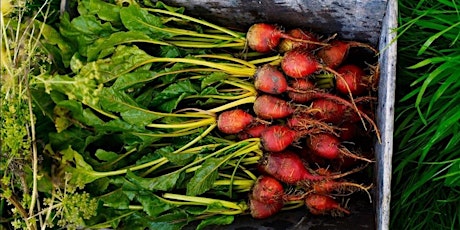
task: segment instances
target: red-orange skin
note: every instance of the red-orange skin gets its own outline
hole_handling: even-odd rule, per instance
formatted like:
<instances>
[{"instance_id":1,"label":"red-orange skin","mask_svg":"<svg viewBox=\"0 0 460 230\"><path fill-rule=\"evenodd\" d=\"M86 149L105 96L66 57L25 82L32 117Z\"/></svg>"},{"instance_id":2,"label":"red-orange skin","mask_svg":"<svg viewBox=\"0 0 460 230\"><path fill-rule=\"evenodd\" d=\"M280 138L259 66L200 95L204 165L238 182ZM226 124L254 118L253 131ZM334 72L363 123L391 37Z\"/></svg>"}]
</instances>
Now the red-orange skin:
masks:
<instances>
[{"instance_id":1,"label":"red-orange skin","mask_svg":"<svg viewBox=\"0 0 460 230\"><path fill-rule=\"evenodd\" d=\"M355 96L361 95L366 92L367 87L364 81L365 73L363 69L355 65L351 64L347 64L338 68L337 71L343 77L337 79L336 84L336 88L340 93L348 95L349 91L350 93ZM347 87L348 84L348 89Z\"/></svg>"},{"instance_id":2,"label":"red-orange skin","mask_svg":"<svg viewBox=\"0 0 460 230\"><path fill-rule=\"evenodd\" d=\"M260 123L260 124L251 125L244 130L242 132L238 133L238 137L241 141L242 140L250 138L258 138L260 137L262 132L268 127L268 125Z\"/></svg>"},{"instance_id":3,"label":"red-orange skin","mask_svg":"<svg viewBox=\"0 0 460 230\"><path fill-rule=\"evenodd\" d=\"M311 81L307 79L303 78L298 78L291 81L290 86L292 89L300 91L304 91L311 90L311 92L304 92L306 93L301 92L289 91L288 93L288 97L293 101L297 103L305 103L310 101L314 99L316 95L316 92L312 91L315 89L315 84Z\"/></svg>"},{"instance_id":4,"label":"red-orange skin","mask_svg":"<svg viewBox=\"0 0 460 230\"><path fill-rule=\"evenodd\" d=\"M253 110L256 115L260 118L265 119L278 119L287 117L294 113L295 108L286 101L274 96L268 95L262 95L258 96L253 105Z\"/></svg>"},{"instance_id":5,"label":"red-orange skin","mask_svg":"<svg viewBox=\"0 0 460 230\"><path fill-rule=\"evenodd\" d=\"M306 50L311 50L315 49L319 46L314 44L304 42L296 41L294 41L290 39L283 39L280 43L278 47L280 52L286 52L293 49L298 48L300 48ZM307 41L319 42L319 41L315 34L311 33L312 32L305 31L299 28L295 28L286 32L286 34L294 38L301 39Z\"/></svg>"},{"instance_id":6,"label":"red-orange skin","mask_svg":"<svg viewBox=\"0 0 460 230\"><path fill-rule=\"evenodd\" d=\"M241 109L233 109L235 110L230 110L222 112L219 116L217 120L217 125L219 130L224 133L227 134L236 134L242 131L243 130L254 121L254 119L252 115L248 113Z\"/></svg>"},{"instance_id":7,"label":"red-orange skin","mask_svg":"<svg viewBox=\"0 0 460 230\"><path fill-rule=\"evenodd\" d=\"M330 46L326 46L317 52L317 57L322 61L323 65L333 69L337 68L343 61L348 53L349 47L348 43L343 41L337 40L333 40L335 41L330 42Z\"/></svg>"},{"instance_id":8,"label":"red-orange skin","mask_svg":"<svg viewBox=\"0 0 460 230\"><path fill-rule=\"evenodd\" d=\"M259 68L256 73L254 77L254 85L256 89L262 92L270 94L275 94L275 95L284 93L287 89L288 85L284 74L275 67L269 64L266 64Z\"/></svg>"},{"instance_id":9,"label":"red-orange skin","mask_svg":"<svg viewBox=\"0 0 460 230\"><path fill-rule=\"evenodd\" d=\"M268 153L264 154L264 157L258 166L259 172L266 173L272 176L278 180L287 184L296 185L301 184L306 181L315 180L321 180L326 178L323 176L313 175L308 171L303 163L301 158L296 154L290 151L285 151L281 152L273 153Z\"/></svg>"},{"instance_id":10,"label":"red-orange skin","mask_svg":"<svg viewBox=\"0 0 460 230\"><path fill-rule=\"evenodd\" d=\"M252 25L248 30L246 37L249 46L252 50L263 53L267 53L272 51L276 49L280 42L283 32L277 26L270 24L262 23L258 23Z\"/></svg>"},{"instance_id":11,"label":"red-orange skin","mask_svg":"<svg viewBox=\"0 0 460 230\"><path fill-rule=\"evenodd\" d=\"M314 117L324 122L339 124L343 122L344 120L344 114L347 110L346 109L347 107L332 100L320 98L313 101L310 107L314 114Z\"/></svg>"},{"instance_id":12,"label":"red-orange skin","mask_svg":"<svg viewBox=\"0 0 460 230\"><path fill-rule=\"evenodd\" d=\"M307 51L302 50L298 49L294 49L289 51L285 53L283 58L281 62L281 67L284 73L288 76L294 78L304 78L312 74L318 70L322 68L322 67L313 55L313 54Z\"/></svg>"},{"instance_id":13,"label":"red-orange skin","mask_svg":"<svg viewBox=\"0 0 460 230\"><path fill-rule=\"evenodd\" d=\"M326 195L314 194L309 194L305 199L305 203L311 213L315 215L325 215L329 214L333 211L337 211L341 213L350 214L350 211L340 206L340 205L337 201L330 197Z\"/></svg>"},{"instance_id":14,"label":"red-orange skin","mask_svg":"<svg viewBox=\"0 0 460 230\"><path fill-rule=\"evenodd\" d=\"M266 175L263 175L259 176L254 185L252 189L252 197L255 199L264 203L271 204L281 202L283 201L284 189L283 185L277 180L274 178L270 176Z\"/></svg>"},{"instance_id":15,"label":"red-orange skin","mask_svg":"<svg viewBox=\"0 0 460 230\"><path fill-rule=\"evenodd\" d=\"M271 203L265 203L260 201L256 199L255 200L251 193L249 196L249 207L251 216L256 219L264 219L269 217L277 213L282 209L284 205L283 201Z\"/></svg>"},{"instance_id":16,"label":"red-orange skin","mask_svg":"<svg viewBox=\"0 0 460 230\"><path fill-rule=\"evenodd\" d=\"M280 125L274 125L268 127L262 132L260 137L262 146L264 150L271 152L279 152L284 150L291 145L293 141L297 138L297 132L291 129L286 126Z\"/></svg>"},{"instance_id":17,"label":"red-orange skin","mask_svg":"<svg viewBox=\"0 0 460 230\"><path fill-rule=\"evenodd\" d=\"M337 159L341 155L340 148L340 140L335 136L331 134L327 133L318 133L320 134L310 135L310 136L307 140L307 145L311 152L321 157L328 159Z\"/></svg>"}]
</instances>

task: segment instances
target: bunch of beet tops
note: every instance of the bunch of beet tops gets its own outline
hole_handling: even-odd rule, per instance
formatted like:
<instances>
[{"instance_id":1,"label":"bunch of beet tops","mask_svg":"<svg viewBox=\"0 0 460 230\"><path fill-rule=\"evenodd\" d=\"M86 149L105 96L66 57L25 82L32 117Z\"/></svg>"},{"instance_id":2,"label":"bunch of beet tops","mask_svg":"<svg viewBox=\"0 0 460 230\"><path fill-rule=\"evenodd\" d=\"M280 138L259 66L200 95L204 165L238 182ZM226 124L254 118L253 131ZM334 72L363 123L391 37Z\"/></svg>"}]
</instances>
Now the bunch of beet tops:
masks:
<instances>
[{"instance_id":1,"label":"bunch of beet tops","mask_svg":"<svg viewBox=\"0 0 460 230\"><path fill-rule=\"evenodd\" d=\"M140 227L178 229L198 221L198 228L214 224L231 224L237 215L248 214L257 219L268 218L283 210L302 209L314 215L342 216L351 214L352 194L370 195L372 171L368 166L374 162L373 141L379 141L379 131L375 123L375 108L378 77L377 50L368 44L340 39L340 35L320 35L304 28L282 28L278 24L256 23L245 32L238 32L185 15L182 8L169 7L159 2L155 5L117 5L95 0L83 0L78 7L80 15L72 19L63 17L55 36L47 36L49 47L57 47L56 59L60 58L61 70L38 78L51 102L42 105L53 120L56 131L50 133L43 157L57 164L42 180L48 178L54 188L47 199L54 201L47 207L52 214L63 191L68 191L68 195L87 194L80 204L98 204L92 211L80 217L57 223L95 228ZM66 213L56 212L53 222Z\"/></svg>"}]
</instances>

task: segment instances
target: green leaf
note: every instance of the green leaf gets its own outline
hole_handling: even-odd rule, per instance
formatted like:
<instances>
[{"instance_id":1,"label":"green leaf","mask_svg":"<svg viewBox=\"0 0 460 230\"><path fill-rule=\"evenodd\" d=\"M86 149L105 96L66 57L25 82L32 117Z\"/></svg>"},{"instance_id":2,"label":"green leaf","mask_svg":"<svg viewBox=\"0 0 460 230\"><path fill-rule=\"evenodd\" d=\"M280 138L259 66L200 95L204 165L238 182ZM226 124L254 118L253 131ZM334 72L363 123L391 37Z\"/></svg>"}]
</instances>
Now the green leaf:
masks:
<instances>
[{"instance_id":1,"label":"green leaf","mask_svg":"<svg viewBox=\"0 0 460 230\"><path fill-rule=\"evenodd\" d=\"M156 195L148 191L139 191L138 196L137 194L136 199L140 202L143 207L143 209L148 215L152 217L156 217L162 213L172 209L176 207L176 206L169 203L165 202L162 200Z\"/></svg>"},{"instance_id":2,"label":"green leaf","mask_svg":"<svg viewBox=\"0 0 460 230\"><path fill-rule=\"evenodd\" d=\"M98 0L82 0L81 3L78 8L79 13L83 15L85 14L89 14L96 15L102 20L107 21L114 23L120 23L120 17L119 12L121 7L110 3Z\"/></svg>"},{"instance_id":3,"label":"green leaf","mask_svg":"<svg viewBox=\"0 0 460 230\"><path fill-rule=\"evenodd\" d=\"M97 158L98 159L102 161L109 162L114 160L118 158L119 155L116 153L111 151L107 151L102 149L97 149L95 155Z\"/></svg>"},{"instance_id":4,"label":"green leaf","mask_svg":"<svg viewBox=\"0 0 460 230\"><path fill-rule=\"evenodd\" d=\"M121 189L118 189L114 191L109 193L106 195L101 196L101 200L106 206L111 207L117 209L127 209L129 208L130 200L127 196Z\"/></svg>"},{"instance_id":5,"label":"green leaf","mask_svg":"<svg viewBox=\"0 0 460 230\"><path fill-rule=\"evenodd\" d=\"M175 188L176 185L184 173L181 171L177 171L152 178L144 178L137 176L133 173L129 171L126 175L126 178L131 182L146 190L153 191L159 190L162 191L170 191Z\"/></svg>"},{"instance_id":6,"label":"green leaf","mask_svg":"<svg viewBox=\"0 0 460 230\"><path fill-rule=\"evenodd\" d=\"M100 98L100 104L105 110L115 112L119 112L124 120L130 124L141 127L145 126L153 121L162 117L163 116L150 112L149 110L142 108L130 97L123 92L117 91L111 88L104 88L101 93Z\"/></svg>"},{"instance_id":7,"label":"green leaf","mask_svg":"<svg viewBox=\"0 0 460 230\"><path fill-rule=\"evenodd\" d=\"M151 14L147 10L139 8L139 6L133 4L128 7L124 7L120 10L120 14L121 20L124 26L129 30L134 31L138 31L142 32L146 34L150 37L157 39L161 39L167 37L172 37L173 35L167 32L163 29L163 24L161 18Z\"/></svg>"},{"instance_id":8,"label":"green leaf","mask_svg":"<svg viewBox=\"0 0 460 230\"><path fill-rule=\"evenodd\" d=\"M193 84L189 79L187 79L170 85L163 90L153 98L149 106L152 107L159 107L163 111L167 112L171 112L176 108L179 103L185 96L190 95L196 94L198 93Z\"/></svg>"},{"instance_id":9,"label":"green leaf","mask_svg":"<svg viewBox=\"0 0 460 230\"><path fill-rule=\"evenodd\" d=\"M215 72L210 74L203 79L201 83L201 89L205 89L206 88L210 85L211 85L217 82L221 82L223 80L228 79L228 74L221 72Z\"/></svg>"},{"instance_id":10,"label":"green leaf","mask_svg":"<svg viewBox=\"0 0 460 230\"><path fill-rule=\"evenodd\" d=\"M102 37L98 39L92 44L88 45L87 51L88 61L92 61L94 60L103 58L113 53L116 46L122 44L132 43L137 42L141 42L157 44L165 44L165 43L153 39L141 32L137 31L122 31L120 32L116 32L107 37Z\"/></svg>"},{"instance_id":11,"label":"green leaf","mask_svg":"<svg viewBox=\"0 0 460 230\"><path fill-rule=\"evenodd\" d=\"M147 220L149 229L156 230L156 229L167 230L179 230L184 228L189 222L191 218L183 211L178 211L168 213L153 219Z\"/></svg>"},{"instance_id":12,"label":"green leaf","mask_svg":"<svg viewBox=\"0 0 460 230\"><path fill-rule=\"evenodd\" d=\"M196 228L196 230L200 230L205 229L205 227L213 225L228 225L234 222L234 216L230 215L216 215L214 216L209 217L202 221L200 223Z\"/></svg>"},{"instance_id":13,"label":"green leaf","mask_svg":"<svg viewBox=\"0 0 460 230\"><path fill-rule=\"evenodd\" d=\"M175 150L173 146L167 146L158 149L154 152L157 154L160 154L165 157L172 163L176 165L181 166L191 162L196 156L196 154L190 154L178 153L174 153L174 149Z\"/></svg>"},{"instance_id":14,"label":"green leaf","mask_svg":"<svg viewBox=\"0 0 460 230\"><path fill-rule=\"evenodd\" d=\"M212 188L215 181L218 177L218 168L224 163L226 162L222 160L227 158L208 158L195 173L189 183L187 183L187 190L186 194L192 196L200 195Z\"/></svg>"}]
</instances>

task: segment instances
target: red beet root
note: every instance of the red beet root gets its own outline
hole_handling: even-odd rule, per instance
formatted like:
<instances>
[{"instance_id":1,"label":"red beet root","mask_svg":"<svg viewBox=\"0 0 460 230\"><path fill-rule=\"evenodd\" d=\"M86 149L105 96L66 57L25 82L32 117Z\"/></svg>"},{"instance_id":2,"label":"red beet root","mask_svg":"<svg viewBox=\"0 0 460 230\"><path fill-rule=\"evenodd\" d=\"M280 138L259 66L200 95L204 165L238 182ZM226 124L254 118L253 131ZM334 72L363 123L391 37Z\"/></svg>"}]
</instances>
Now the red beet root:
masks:
<instances>
[{"instance_id":1,"label":"red beet root","mask_svg":"<svg viewBox=\"0 0 460 230\"><path fill-rule=\"evenodd\" d=\"M343 105L332 100L321 98L313 101L310 107L311 111L313 111L314 115L315 118L320 120L324 122L334 123L335 124L339 124L343 122L344 121L343 114L345 113L346 107Z\"/></svg>"},{"instance_id":2,"label":"red beet root","mask_svg":"<svg viewBox=\"0 0 460 230\"><path fill-rule=\"evenodd\" d=\"M227 134L236 134L240 132L246 127L253 122L254 119L253 116L243 110L239 109L235 109L233 110L225 111L220 114L217 120L217 125L219 130L224 133Z\"/></svg>"},{"instance_id":3,"label":"red beet root","mask_svg":"<svg viewBox=\"0 0 460 230\"><path fill-rule=\"evenodd\" d=\"M282 209L284 204L283 202L267 203L262 202L256 199L255 200L251 193L249 196L249 206L250 212L252 217L256 219L262 219L267 218L277 213Z\"/></svg>"},{"instance_id":4,"label":"red beet root","mask_svg":"<svg viewBox=\"0 0 460 230\"><path fill-rule=\"evenodd\" d=\"M327 159L336 159L342 156L346 156L362 160L369 162L373 162L366 158L358 156L350 152L349 150L342 146L340 140L335 136L331 134L327 133L320 133L318 134L310 135L307 139L307 145L311 152L317 155Z\"/></svg>"},{"instance_id":5,"label":"red beet root","mask_svg":"<svg viewBox=\"0 0 460 230\"><path fill-rule=\"evenodd\" d=\"M250 138L258 138L260 137L262 132L268 127L268 125L260 123L258 124L249 126L244 130L242 132L238 133L238 137L241 141L242 140Z\"/></svg>"},{"instance_id":6,"label":"red beet root","mask_svg":"<svg viewBox=\"0 0 460 230\"><path fill-rule=\"evenodd\" d=\"M315 88L315 84L311 81L307 79L302 78L298 78L292 81L291 80L291 85L290 87L295 90L293 90L288 92L288 97L293 101L297 103L305 103L311 101L316 95ZM306 92L301 92L301 91L305 91Z\"/></svg>"},{"instance_id":7,"label":"red beet root","mask_svg":"<svg viewBox=\"0 0 460 230\"><path fill-rule=\"evenodd\" d=\"M283 35L283 31L275 25L263 23L258 23L252 25L249 29L246 36L248 45L251 49L261 53L265 53L273 51L278 46Z\"/></svg>"},{"instance_id":8,"label":"red beet root","mask_svg":"<svg viewBox=\"0 0 460 230\"><path fill-rule=\"evenodd\" d=\"M311 50L315 49L319 46L318 45L310 43L301 42L288 39L283 39L280 43L278 47L280 52L286 52L293 49L297 48L301 48L305 50ZM315 42L319 42L318 38L313 33L306 31L303 30L299 28L298 28L287 31L287 34L295 38L301 39L303 40Z\"/></svg>"},{"instance_id":9,"label":"red beet root","mask_svg":"<svg viewBox=\"0 0 460 230\"><path fill-rule=\"evenodd\" d=\"M313 175L307 170L300 157L296 154L292 152L288 151L273 153L266 153L257 168L262 172L270 175L278 180L288 184L301 184L304 182L312 180L321 180L326 178L322 176Z\"/></svg>"},{"instance_id":10,"label":"red beet root","mask_svg":"<svg viewBox=\"0 0 460 230\"><path fill-rule=\"evenodd\" d=\"M379 52L373 48L373 47L367 44L362 43L353 41L345 41L335 40L330 42L330 46L326 46L318 51L317 55L321 60L324 65L330 68L334 69L338 67L343 61L346 57L350 48L355 47L359 47L366 48L370 50L376 54Z\"/></svg>"},{"instance_id":11,"label":"red beet root","mask_svg":"<svg viewBox=\"0 0 460 230\"><path fill-rule=\"evenodd\" d=\"M262 132L260 137L262 146L264 150L271 152L278 152L282 151L292 144L297 137L297 132L285 126L279 125L275 125L268 127Z\"/></svg>"},{"instance_id":12,"label":"red beet root","mask_svg":"<svg viewBox=\"0 0 460 230\"><path fill-rule=\"evenodd\" d=\"M353 96L361 95L365 92L368 87L364 81L365 73L361 68L357 66L352 64L348 64L340 67L337 71L343 77L336 80L336 88L341 94L346 94L350 91Z\"/></svg>"},{"instance_id":13,"label":"red beet root","mask_svg":"<svg viewBox=\"0 0 460 230\"><path fill-rule=\"evenodd\" d=\"M294 113L295 108L287 102L279 98L273 96L267 95L258 96L253 105L253 109L256 114L259 118L266 119L278 119L287 117Z\"/></svg>"},{"instance_id":14,"label":"red beet root","mask_svg":"<svg viewBox=\"0 0 460 230\"><path fill-rule=\"evenodd\" d=\"M328 215L339 216L343 214L350 214L350 211L342 207L341 206L337 201L330 197L325 195L315 194L309 194L305 199L305 203L310 212L315 215Z\"/></svg>"},{"instance_id":15,"label":"red beet root","mask_svg":"<svg viewBox=\"0 0 460 230\"><path fill-rule=\"evenodd\" d=\"M372 185L366 187L362 185L351 182L345 181L323 180L322 181L314 182L311 184L311 188L310 192L314 192L313 193L326 195L331 193L335 191L339 192L341 194L349 194L360 190L365 191L369 190L372 186Z\"/></svg>"},{"instance_id":16,"label":"red beet root","mask_svg":"<svg viewBox=\"0 0 460 230\"><path fill-rule=\"evenodd\" d=\"M295 49L290 51L286 52L281 62L281 67L285 74L293 78L304 78L312 74L318 70L322 69L322 66L311 53L303 50Z\"/></svg>"},{"instance_id":17,"label":"red beet root","mask_svg":"<svg viewBox=\"0 0 460 230\"><path fill-rule=\"evenodd\" d=\"M260 175L262 176L259 176L254 185L252 189L252 198L262 202L265 203L269 204L278 203L283 201L284 189L282 184L277 180L270 176L264 175Z\"/></svg>"},{"instance_id":18,"label":"red beet root","mask_svg":"<svg viewBox=\"0 0 460 230\"><path fill-rule=\"evenodd\" d=\"M274 66L267 64L259 68L256 73L254 79L254 85L257 90L267 93L272 94L280 94L285 92L288 88L287 81L283 73Z\"/></svg>"}]
</instances>

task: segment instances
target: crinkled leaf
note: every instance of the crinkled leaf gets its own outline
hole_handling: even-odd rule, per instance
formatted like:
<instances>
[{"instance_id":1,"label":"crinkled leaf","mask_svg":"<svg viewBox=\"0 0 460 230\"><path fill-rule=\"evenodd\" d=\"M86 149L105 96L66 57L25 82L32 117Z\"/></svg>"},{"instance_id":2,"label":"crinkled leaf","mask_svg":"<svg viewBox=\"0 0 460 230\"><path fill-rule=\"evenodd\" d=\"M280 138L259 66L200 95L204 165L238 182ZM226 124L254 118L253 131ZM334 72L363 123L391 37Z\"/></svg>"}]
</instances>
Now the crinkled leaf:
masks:
<instances>
[{"instance_id":1,"label":"crinkled leaf","mask_svg":"<svg viewBox=\"0 0 460 230\"><path fill-rule=\"evenodd\" d=\"M136 5L132 4L128 7L124 7L120 10L120 14L121 20L124 26L129 30L136 31L140 31L155 39L161 39L167 37L171 37L174 35L172 34L160 29L165 26L163 26L161 18L149 13L147 10L143 9Z\"/></svg>"},{"instance_id":2,"label":"crinkled leaf","mask_svg":"<svg viewBox=\"0 0 460 230\"><path fill-rule=\"evenodd\" d=\"M143 66L139 66L140 63L143 63L152 58L152 57L142 50L135 46L117 46L115 52L110 58L100 59L94 62L90 62L84 66L82 68L78 77L85 79L97 79L99 83L103 83L111 81L122 75L127 73L134 69L139 68L149 69L151 64L146 64Z\"/></svg>"},{"instance_id":3,"label":"crinkled leaf","mask_svg":"<svg viewBox=\"0 0 460 230\"><path fill-rule=\"evenodd\" d=\"M103 58L111 54L116 49L114 49L117 45L130 43L137 42L156 43L160 42L154 40L145 34L141 32L137 31L122 31L120 32L116 32L107 37L102 37L98 39L92 44L89 44L87 54L89 62L90 61Z\"/></svg>"},{"instance_id":4,"label":"crinkled leaf","mask_svg":"<svg viewBox=\"0 0 460 230\"><path fill-rule=\"evenodd\" d=\"M120 19L119 12L121 7L117 5L111 4L107 2L99 0L82 0L78 7L78 10L81 15L88 14L97 15L100 19L114 23L120 23Z\"/></svg>"},{"instance_id":5,"label":"crinkled leaf","mask_svg":"<svg viewBox=\"0 0 460 230\"><path fill-rule=\"evenodd\" d=\"M60 133L55 133L53 132L48 134L50 142L54 149L59 150L65 149L66 148L71 144L73 148L77 151L83 151L86 147L86 138L91 135L93 135L88 131L83 129L77 128L72 128L63 131Z\"/></svg>"},{"instance_id":6,"label":"crinkled leaf","mask_svg":"<svg viewBox=\"0 0 460 230\"><path fill-rule=\"evenodd\" d=\"M101 37L106 37L118 30L115 28L108 22L103 23L96 18L95 16L91 15L82 15L75 18L68 24L61 24L61 34L72 41L75 41L78 46L79 53L83 56L87 56L87 47Z\"/></svg>"},{"instance_id":7,"label":"crinkled leaf","mask_svg":"<svg viewBox=\"0 0 460 230\"><path fill-rule=\"evenodd\" d=\"M216 215L207 218L200 222L200 223L196 228L196 230L200 230L205 229L205 227L213 225L228 225L234 222L234 216L230 215Z\"/></svg>"}]
</instances>

